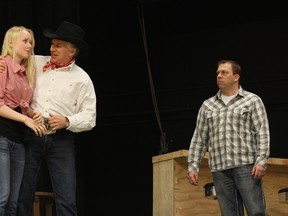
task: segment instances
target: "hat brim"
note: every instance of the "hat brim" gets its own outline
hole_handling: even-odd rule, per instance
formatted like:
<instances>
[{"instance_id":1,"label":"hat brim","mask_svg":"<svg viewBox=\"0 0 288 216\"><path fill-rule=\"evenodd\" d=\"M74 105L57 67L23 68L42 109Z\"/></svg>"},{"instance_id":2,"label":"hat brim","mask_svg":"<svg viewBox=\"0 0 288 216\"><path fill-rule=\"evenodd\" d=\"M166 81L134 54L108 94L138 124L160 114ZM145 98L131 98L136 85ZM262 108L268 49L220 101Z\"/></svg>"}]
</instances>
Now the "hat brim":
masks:
<instances>
[{"instance_id":1,"label":"hat brim","mask_svg":"<svg viewBox=\"0 0 288 216\"><path fill-rule=\"evenodd\" d=\"M69 42L73 44L77 47L79 48L79 53L78 55L82 57L86 57L89 53L89 45L84 41L78 38L72 37L68 35L62 35L58 34L50 29L46 29L43 31L43 35L48 38L53 39L57 39Z\"/></svg>"}]
</instances>

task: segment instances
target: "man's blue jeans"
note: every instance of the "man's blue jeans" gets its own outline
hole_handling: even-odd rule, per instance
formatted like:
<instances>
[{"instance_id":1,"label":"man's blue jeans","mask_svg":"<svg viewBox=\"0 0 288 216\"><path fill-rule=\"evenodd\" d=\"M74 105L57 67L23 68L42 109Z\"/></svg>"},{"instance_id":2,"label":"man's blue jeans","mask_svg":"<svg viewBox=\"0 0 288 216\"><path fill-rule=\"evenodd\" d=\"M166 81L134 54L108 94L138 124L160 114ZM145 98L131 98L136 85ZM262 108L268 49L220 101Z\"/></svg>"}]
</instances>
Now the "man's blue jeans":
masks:
<instances>
[{"instance_id":1,"label":"man's blue jeans","mask_svg":"<svg viewBox=\"0 0 288 216\"><path fill-rule=\"evenodd\" d=\"M25 159L25 149L23 144L15 142L10 140L5 137L0 136L0 216L9 216L16 215L17 203L18 196L23 174Z\"/></svg>"},{"instance_id":2,"label":"man's blue jeans","mask_svg":"<svg viewBox=\"0 0 288 216\"><path fill-rule=\"evenodd\" d=\"M75 159L74 136L75 134L64 129L56 132L57 133L41 137L36 136L30 129L24 134L24 141L26 148L26 159L23 179L19 196L18 209L17 216L28 216L32 215L32 201L33 203L35 189L37 185L40 171L42 165L42 161L46 162L51 180L54 196L56 208L56 214L59 216L77 216L76 197L76 174Z\"/></svg>"},{"instance_id":3,"label":"man's blue jeans","mask_svg":"<svg viewBox=\"0 0 288 216\"><path fill-rule=\"evenodd\" d=\"M243 203L244 205L248 216L266 216L266 204L263 190L262 185L262 179L256 180L253 179L252 172L253 164L249 164L244 166L222 171L213 172L212 174L217 197L220 207L223 216L243 216L244 212Z\"/></svg>"}]
</instances>

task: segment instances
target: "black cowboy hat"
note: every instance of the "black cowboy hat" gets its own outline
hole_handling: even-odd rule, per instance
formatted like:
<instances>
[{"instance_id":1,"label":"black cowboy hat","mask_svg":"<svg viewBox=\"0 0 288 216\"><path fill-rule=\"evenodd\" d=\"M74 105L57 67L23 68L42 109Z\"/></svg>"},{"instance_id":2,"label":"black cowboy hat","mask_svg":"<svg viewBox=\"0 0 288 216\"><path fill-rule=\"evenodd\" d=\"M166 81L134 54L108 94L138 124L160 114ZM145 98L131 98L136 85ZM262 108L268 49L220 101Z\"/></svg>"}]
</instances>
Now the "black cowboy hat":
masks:
<instances>
[{"instance_id":1,"label":"black cowboy hat","mask_svg":"<svg viewBox=\"0 0 288 216\"><path fill-rule=\"evenodd\" d=\"M72 23L65 21L63 21L56 31L54 31L50 29L45 29L43 32L44 36L51 39L57 39L69 42L75 45L79 50L79 56L80 56L84 57L88 55L89 51L89 45L83 40L85 33L85 31L80 27Z\"/></svg>"}]
</instances>

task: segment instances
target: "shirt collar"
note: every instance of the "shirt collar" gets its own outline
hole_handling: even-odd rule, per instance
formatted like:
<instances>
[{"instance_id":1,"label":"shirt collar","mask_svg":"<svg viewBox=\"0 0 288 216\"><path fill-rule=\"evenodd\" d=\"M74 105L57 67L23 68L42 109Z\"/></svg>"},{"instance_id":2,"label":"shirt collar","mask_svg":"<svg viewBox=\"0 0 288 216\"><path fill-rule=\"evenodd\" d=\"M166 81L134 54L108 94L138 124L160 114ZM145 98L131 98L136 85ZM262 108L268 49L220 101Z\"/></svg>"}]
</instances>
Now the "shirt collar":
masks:
<instances>
[{"instance_id":1,"label":"shirt collar","mask_svg":"<svg viewBox=\"0 0 288 216\"><path fill-rule=\"evenodd\" d=\"M16 63L10 55L7 55L6 62L11 65L13 65L13 73L21 73L25 74L25 66L23 65L19 65L21 64Z\"/></svg>"}]
</instances>

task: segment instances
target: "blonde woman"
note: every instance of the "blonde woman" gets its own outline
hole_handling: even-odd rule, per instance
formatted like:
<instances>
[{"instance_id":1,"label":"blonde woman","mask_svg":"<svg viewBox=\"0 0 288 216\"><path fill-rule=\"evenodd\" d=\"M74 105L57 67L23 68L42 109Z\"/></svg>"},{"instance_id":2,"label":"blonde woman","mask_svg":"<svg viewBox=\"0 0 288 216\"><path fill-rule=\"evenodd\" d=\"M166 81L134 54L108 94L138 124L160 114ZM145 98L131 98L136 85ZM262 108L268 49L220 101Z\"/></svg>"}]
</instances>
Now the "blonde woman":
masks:
<instances>
[{"instance_id":1,"label":"blonde woman","mask_svg":"<svg viewBox=\"0 0 288 216\"><path fill-rule=\"evenodd\" d=\"M43 136L43 127L41 121L42 118L39 112L33 111L29 105L32 99L34 85L35 80L34 49L35 43L33 31L22 26L13 26L6 32L3 43L0 62L5 66L3 71L0 75L0 216L12 215L16 215L17 204L18 196L23 174L25 159L25 150L21 133L25 125L32 129L38 136Z\"/></svg>"}]
</instances>

